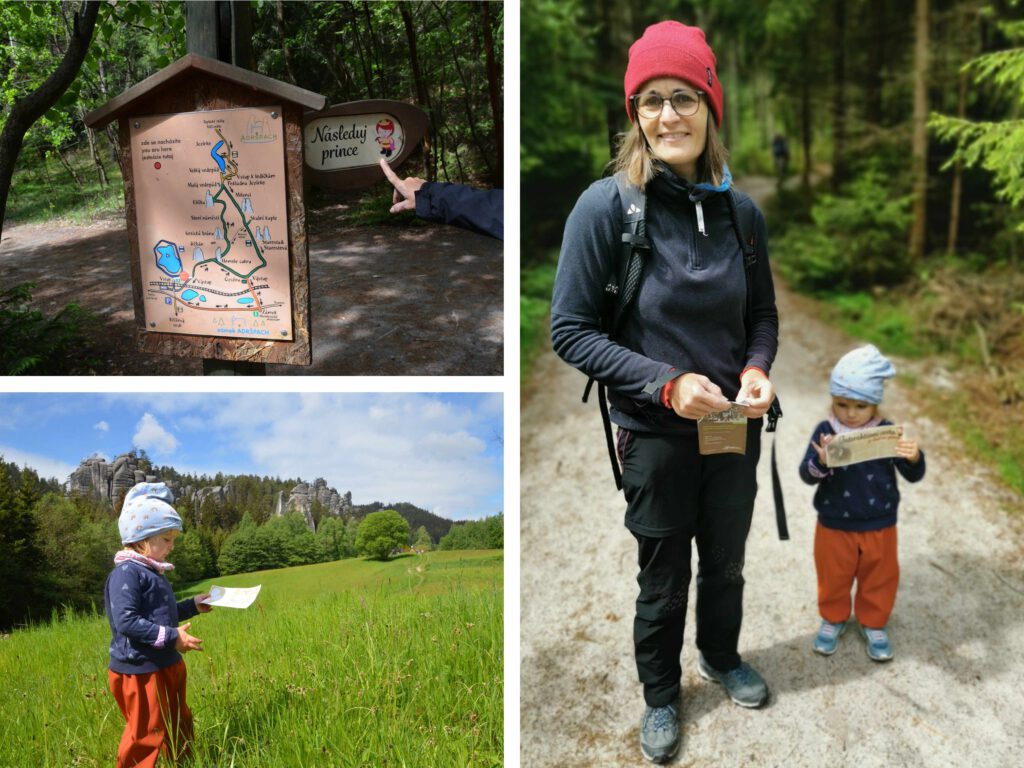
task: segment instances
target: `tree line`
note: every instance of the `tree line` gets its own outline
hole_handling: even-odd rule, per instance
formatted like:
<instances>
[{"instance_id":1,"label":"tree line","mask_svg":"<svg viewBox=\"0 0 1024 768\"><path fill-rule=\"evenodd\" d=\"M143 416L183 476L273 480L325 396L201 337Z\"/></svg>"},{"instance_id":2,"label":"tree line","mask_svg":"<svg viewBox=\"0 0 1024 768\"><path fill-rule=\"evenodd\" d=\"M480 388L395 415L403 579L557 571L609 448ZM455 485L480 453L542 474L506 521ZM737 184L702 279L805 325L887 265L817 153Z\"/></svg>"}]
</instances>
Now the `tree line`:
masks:
<instances>
[{"instance_id":1,"label":"tree line","mask_svg":"<svg viewBox=\"0 0 1024 768\"><path fill-rule=\"evenodd\" d=\"M429 179L503 186L503 16L501 3L303 2L250 2L252 66L257 72L324 94L328 103L384 98L416 103L428 113L429 125L418 172ZM98 133L84 125L83 116L186 53L185 17L189 4L176 0L106 2L49 0L40 3L0 3L0 233L11 179L16 166L32 169L48 184L86 185L82 170L71 161L73 151L88 151L91 169L102 188L117 183L119 155L116 125ZM55 165L64 181L52 178L51 163Z\"/></svg>"},{"instance_id":2,"label":"tree line","mask_svg":"<svg viewBox=\"0 0 1024 768\"><path fill-rule=\"evenodd\" d=\"M102 591L115 552L121 548L117 525L117 511L106 501L78 495L66 496L57 480L41 479L33 470L5 462L0 456L0 630L50 618L55 610L90 610L102 605ZM216 576L332 561L360 556L385 560L395 554L443 549L503 548L502 515L455 525L437 544L423 524L414 529L397 510L379 508L359 518L323 517L313 533L302 515L297 513L269 517L260 522L246 510L232 528L212 528L197 522L187 509L178 506L184 529L169 559L176 567L168 576L174 584L185 584Z\"/></svg>"}]
</instances>

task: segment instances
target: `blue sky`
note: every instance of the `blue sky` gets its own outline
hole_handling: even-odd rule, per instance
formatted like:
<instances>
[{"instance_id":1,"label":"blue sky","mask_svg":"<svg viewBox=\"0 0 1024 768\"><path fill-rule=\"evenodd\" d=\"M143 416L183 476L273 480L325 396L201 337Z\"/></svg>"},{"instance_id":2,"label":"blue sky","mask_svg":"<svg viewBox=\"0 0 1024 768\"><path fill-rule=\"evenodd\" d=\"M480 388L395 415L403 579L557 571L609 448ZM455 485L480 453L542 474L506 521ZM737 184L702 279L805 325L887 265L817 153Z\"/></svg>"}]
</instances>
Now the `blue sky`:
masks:
<instances>
[{"instance_id":1,"label":"blue sky","mask_svg":"<svg viewBox=\"0 0 1024 768\"><path fill-rule=\"evenodd\" d=\"M117 393L106 394L52 393L0 394L0 456L63 482L85 457L100 455L109 461L133 448L144 448L154 463L197 474L250 474L300 478L310 482L321 476L341 493L351 490L354 504L406 501L450 519L471 519L503 511L503 412L501 394L303 393L220 394L163 392L147 394Z\"/></svg>"}]
</instances>

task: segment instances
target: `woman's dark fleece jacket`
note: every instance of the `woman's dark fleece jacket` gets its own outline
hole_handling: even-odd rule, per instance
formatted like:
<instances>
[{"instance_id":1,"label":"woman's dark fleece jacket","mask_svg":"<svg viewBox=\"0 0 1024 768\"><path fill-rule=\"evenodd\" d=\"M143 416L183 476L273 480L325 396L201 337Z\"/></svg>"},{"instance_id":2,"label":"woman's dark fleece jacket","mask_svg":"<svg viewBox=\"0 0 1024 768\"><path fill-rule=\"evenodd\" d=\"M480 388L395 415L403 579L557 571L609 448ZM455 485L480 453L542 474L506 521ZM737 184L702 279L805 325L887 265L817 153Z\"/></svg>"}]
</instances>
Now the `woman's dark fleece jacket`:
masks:
<instances>
[{"instance_id":1,"label":"woman's dark fleece jacket","mask_svg":"<svg viewBox=\"0 0 1024 768\"><path fill-rule=\"evenodd\" d=\"M766 227L762 213L755 211L756 264L752 277L753 304L750 340L745 331L746 285L742 253L723 191L712 190L705 185L692 185L661 165L662 170L647 187L646 226L652 249L646 259L639 289L612 342L601 329L600 313L605 301L604 288L622 251L623 210L614 178L606 178L593 183L579 199L566 224L552 302L551 331L554 350L563 360L608 386L612 422L639 432L693 434L696 422L678 416L660 403L660 388L652 386L671 371L701 373L720 387L727 398L734 399L740 387L739 377L745 368L753 365L768 374L777 350L778 319L773 283L768 261ZM697 201L701 203L706 236L698 231ZM737 207L755 205L747 196L737 193Z\"/></svg>"}]
</instances>

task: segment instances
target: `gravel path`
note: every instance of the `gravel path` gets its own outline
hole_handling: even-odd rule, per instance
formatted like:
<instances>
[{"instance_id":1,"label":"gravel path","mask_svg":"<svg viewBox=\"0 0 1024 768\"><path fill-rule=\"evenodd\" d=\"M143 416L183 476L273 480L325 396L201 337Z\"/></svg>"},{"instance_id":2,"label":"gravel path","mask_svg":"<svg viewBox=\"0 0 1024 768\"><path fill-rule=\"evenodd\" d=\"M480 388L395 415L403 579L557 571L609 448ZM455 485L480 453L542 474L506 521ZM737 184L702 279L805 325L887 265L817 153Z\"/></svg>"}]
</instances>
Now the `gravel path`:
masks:
<instances>
[{"instance_id":1,"label":"gravel path","mask_svg":"<svg viewBox=\"0 0 1024 768\"><path fill-rule=\"evenodd\" d=\"M312 212L309 255L313 361L311 366L267 365L267 375L501 375L503 368L503 242L455 227L343 226L328 219L328 213ZM29 281L37 283L32 302L50 316L73 300L99 315L102 330L93 339L92 356L99 361L96 374L165 375L201 375L201 359L137 353L129 261L129 243L121 219L90 226L21 225L5 228L0 248L0 289Z\"/></svg>"},{"instance_id":2,"label":"gravel path","mask_svg":"<svg viewBox=\"0 0 1024 768\"><path fill-rule=\"evenodd\" d=\"M745 618L739 651L768 681L772 696L768 707L751 711L732 705L719 688L700 679L696 670L692 587L683 657L682 748L674 764L692 766L992 766L1012 765L1024 746L1024 535L1006 514L1021 502L995 486L988 471L959 457L956 437L915 410L913 390L890 381L884 411L914 429L928 455L928 475L918 484L903 483L900 522L901 586L890 627L896 659L884 665L869 661L857 632L846 632L834 657L821 657L810 650L818 620L812 547L814 524L813 489L800 481L796 470L813 427L826 413L828 373L836 357L856 344L818 321L813 303L780 289L781 347L772 375L785 411L776 440L791 536L785 543L777 539L769 478L770 437L766 439L746 566ZM596 402L579 404L584 378L546 351L524 393L521 421L521 766L623 766L648 764L639 755L638 732L643 703L632 655L632 614L636 594L634 541L623 526L624 504L611 479ZM757 197L771 189L767 181L742 186ZM920 382L928 378L926 367L916 366Z\"/></svg>"}]
</instances>

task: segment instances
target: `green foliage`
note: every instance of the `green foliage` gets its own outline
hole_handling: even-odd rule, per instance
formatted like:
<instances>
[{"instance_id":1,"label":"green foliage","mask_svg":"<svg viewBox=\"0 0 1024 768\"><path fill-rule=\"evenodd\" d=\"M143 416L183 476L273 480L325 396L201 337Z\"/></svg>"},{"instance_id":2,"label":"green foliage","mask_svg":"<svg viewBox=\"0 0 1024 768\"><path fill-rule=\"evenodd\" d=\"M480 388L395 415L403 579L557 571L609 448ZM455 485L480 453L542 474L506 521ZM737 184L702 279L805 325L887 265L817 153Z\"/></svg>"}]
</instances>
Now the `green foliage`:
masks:
<instances>
[{"instance_id":1,"label":"green foliage","mask_svg":"<svg viewBox=\"0 0 1024 768\"><path fill-rule=\"evenodd\" d=\"M543 262L530 267L524 267L521 272L520 321L520 381L525 384L529 377L534 360L549 344L550 333L548 319L555 275L557 270L557 252L548 252L549 261Z\"/></svg>"},{"instance_id":2,"label":"green foliage","mask_svg":"<svg viewBox=\"0 0 1024 768\"><path fill-rule=\"evenodd\" d=\"M887 294L883 294L876 298L866 293L859 293L834 295L827 299L826 312L848 335L873 343L888 353L906 357L919 357L927 353L920 334L920 321L910 313L906 304Z\"/></svg>"},{"instance_id":3,"label":"green foliage","mask_svg":"<svg viewBox=\"0 0 1024 768\"><path fill-rule=\"evenodd\" d=\"M356 538L356 549L360 554L372 559L387 560L393 550L408 546L410 534L410 525L396 510L383 510L368 514L359 525Z\"/></svg>"},{"instance_id":4,"label":"green foliage","mask_svg":"<svg viewBox=\"0 0 1024 768\"><path fill-rule=\"evenodd\" d=\"M168 559L175 565L175 569L168 574L172 584L187 584L216 575L216 571L211 543L201 532L195 529L188 529L176 542L173 554Z\"/></svg>"},{"instance_id":5,"label":"green foliage","mask_svg":"<svg viewBox=\"0 0 1024 768\"><path fill-rule=\"evenodd\" d=\"M791 226L783 238L771 247L783 274L798 289L818 293L857 290L877 285L895 285L912 273L905 235L911 219L909 195L880 193L890 182L879 170L869 168L844 187L842 196L822 195L812 207L813 226Z\"/></svg>"},{"instance_id":6,"label":"green foliage","mask_svg":"<svg viewBox=\"0 0 1024 768\"><path fill-rule=\"evenodd\" d=\"M1001 120L975 121L939 114L932 114L929 124L940 140L954 142L957 148L943 167L949 169L958 161L969 167L981 167L992 174L997 196L1009 202L1018 212L1017 230L1024 232L1024 217L1020 216L1019 210L1024 202L1024 121L1016 117L1024 103L1024 48L1018 48L985 53L967 64L965 68L978 90L993 92L1011 102L1011 117ZM1000 31L1010 40L1019 44L1024 42L1024 21L999 23Z\"/></svg>"},{"instance_id":7,"label":"green foliage","mask_svg":"<svg viewBox=\"0 0 1024 768\"><path fill-rule=\"evenodd\" d=\"M35 283L27 283L0 290L0 375L43 375L91 373L99 363L82 352L88 348L87 340L99 324L96 315L74 303L69 304L51 317L47 317L41 310L30 306Z\"/></svg>"},{"instance_id":8,"label":"green foliage","mask_svg":"<svg viewBox=\"0 0 1024 768\"><path fill-rule=\"evenodd\" d=\"M432 550L434 547L434 543L429 534L424 526L420 526L417 530L413 543L413 547L419 551L424 552Z\"/></svg>"},{"instance_id":9,"label":"green foliage","mask_svg":"<svg viewBox=\"0 0 1024 768\"><path fill-rule=\"evenodd\" d=\"M188 701L196 717L193 765L244 768L383 765L394 766L457 766L489 768L503 764L502 558L461 553L432 553L416 559L421 571L411 571L406 559L385 563L355 560L274 571L254 576L219 577L215 583L230 586L263 585L257 603L248 610L217 610L193 618L191 631L204 640L204 652L188 654ZM68 615L46 626L16 632L1 640L0 672L5 692L0 699L0 767L49 768L111 764L125 722L105 684L110 632L104 615ZM210 588L207 581L177 596L179 600Z\"/></svg>"},{"instance_id":10,"label":"green foliage","mask_svg":"<svg viewBox=\"0 0 1024 768\"><path fill-rule=\"evenodd\" d=\"M437 548L442 551L453 550L503 549L503 530L504 516L500 514L477 521L468 521L454 525L448 535L442 538Z\"/></svg>"},{"instance_id":11,"label":"green foliage","mask_svg":"<svg viewBox=\"0 0 1024 768\"><path fill-rule=\"evenodd\" d=\"M74 609L87 609L92 605L102 605L104 584L112 566L112 556L120 547L119 533L110 513L89 500L64 498L62 494L48 493L34 506L34 515L38 531L36 539L40 553L47 565L49 584L53 590L47 603Z\"/></svg>"},{"instance_id":12,"label":"green foliage","mask_svg":"<svg viewBox=\"0 0 1024 768\"><path fill-rule=\"evenodd\" d=\"M32 508L38 498L38 479L32 470L23 470L18 488L12 485L9 474L0 464L0 630L6 630L27 619L44 617L50 608L46 599L50 594L47 566L38 548L38 524L32 513Z\"/></svg>"},{"instance_id":13,"label":"green foliage","mask_svg":"<svg viewBox=\"0 0 1024 768\"><path fill-rule=\"evenodd\" d=\"M221 548L218 560L219 571L223 574L243 573L313 563L319 560L320 548L313 532L309 530L303 517L297 514L291 514L281 517L275 517L260 527L244 516L237 530L226 538Z\"/></svg>"}]
</instances>

